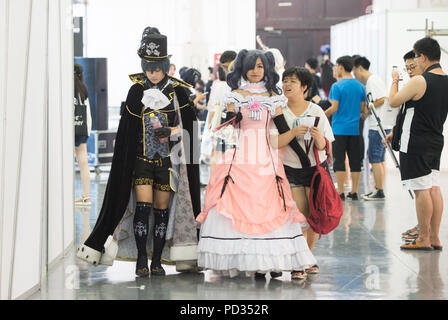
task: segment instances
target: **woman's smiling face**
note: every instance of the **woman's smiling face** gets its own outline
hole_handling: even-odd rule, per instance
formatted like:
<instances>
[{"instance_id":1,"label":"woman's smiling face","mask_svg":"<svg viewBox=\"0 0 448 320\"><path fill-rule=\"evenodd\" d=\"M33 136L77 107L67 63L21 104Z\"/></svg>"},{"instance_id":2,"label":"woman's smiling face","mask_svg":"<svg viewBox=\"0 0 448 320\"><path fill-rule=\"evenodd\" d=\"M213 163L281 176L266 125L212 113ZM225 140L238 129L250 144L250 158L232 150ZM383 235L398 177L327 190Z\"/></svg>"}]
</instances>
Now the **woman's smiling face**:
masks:
<instances>
[{"instance_id":1,"label":"woman's smiling face","mask_svg":"<svg viewBox=\"0 0 448 320\"><path fill-rule=\"evenodd\" d=\"M255 64L254 68L250 70L246 73L246 76L249 82L253 83L257 83L263 80L264 76L264 66L260 57L258 57Z\"/></svg>"}]
</instances>

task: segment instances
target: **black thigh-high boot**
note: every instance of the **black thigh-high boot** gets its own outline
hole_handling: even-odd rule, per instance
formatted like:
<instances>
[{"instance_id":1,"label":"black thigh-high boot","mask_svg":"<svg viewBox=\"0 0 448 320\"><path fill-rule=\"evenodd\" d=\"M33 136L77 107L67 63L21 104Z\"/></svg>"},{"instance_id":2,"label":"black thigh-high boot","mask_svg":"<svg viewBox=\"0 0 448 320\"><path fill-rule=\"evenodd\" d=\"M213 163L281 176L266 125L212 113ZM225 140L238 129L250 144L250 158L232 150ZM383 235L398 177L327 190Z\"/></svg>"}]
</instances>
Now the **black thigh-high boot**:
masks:
<instances>
[{"instance_id":1,"label":"black thigh-high boot","mask_svg":"<svg viewBox=\"0 0 448 320\"><path fill-rule=\"evenodd\" d=\"M165 271L161 265L161 258L163 249L165 244L165 240L168 223L169 217L169 209L158 209L154 208L154 218L153 241L153 252L151 264L151 275L165 275Z\"/></svg>"},{"instance_id":2,"label":"black thigh-high boot","mask_svg":"<svg viewBox=\"0 0 448 320\"><path fill-rule=\"evenodd\" d=\"M146 248L146 244L149 230L148 231L149 217L152 208L152 204L147 202L137 202L133 221L134 233L138 254L137 258L136 271L136 275L142 277L147 277L149 274L148 264L148 260Z\"/></svg>"}]
</instances>

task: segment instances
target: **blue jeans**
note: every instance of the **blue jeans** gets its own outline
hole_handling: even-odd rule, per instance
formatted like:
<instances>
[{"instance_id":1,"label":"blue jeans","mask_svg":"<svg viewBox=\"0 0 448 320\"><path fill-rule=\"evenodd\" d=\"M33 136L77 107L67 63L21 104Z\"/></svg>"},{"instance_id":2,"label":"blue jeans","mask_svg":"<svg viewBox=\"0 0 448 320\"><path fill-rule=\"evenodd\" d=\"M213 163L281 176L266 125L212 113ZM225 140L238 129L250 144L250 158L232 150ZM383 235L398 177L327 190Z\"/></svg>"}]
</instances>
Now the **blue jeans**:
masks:
<instances>
[{"instance_id":1,"label":"blue jeans","mask_svg":"<svg viewBox=\"0 0 448 320\"><path fill-rule=\"evenodd\" d=\"M375 130L369 130L368 137L369 138L368 153L369 162L372 163L380 163L385 161L385 147L382 142L382 138L379 132ZM385 130L386 134L388 134L392 131L389 129L390 130Z\"/></svg>"}]
</instances>

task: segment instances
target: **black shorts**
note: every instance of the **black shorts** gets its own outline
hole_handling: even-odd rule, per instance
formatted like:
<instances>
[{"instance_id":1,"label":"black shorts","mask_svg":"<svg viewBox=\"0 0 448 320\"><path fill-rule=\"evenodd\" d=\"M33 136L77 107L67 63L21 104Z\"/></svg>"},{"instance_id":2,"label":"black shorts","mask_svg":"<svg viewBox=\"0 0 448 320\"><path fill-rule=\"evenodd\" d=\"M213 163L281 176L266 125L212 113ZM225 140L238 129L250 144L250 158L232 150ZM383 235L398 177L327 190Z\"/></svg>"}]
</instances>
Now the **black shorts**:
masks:
<instances>
[{"instance_id":1,"label":"black shorts","mask_svg":"<svg viewBox=\"0 0 448 320\"><path fill-rule=\"evenodd\" d=\"M316 170L316 166L305 168L294 168L284 165L285 173L288 180L292 188L293 187L310 187L313 176ZM325 161L321 163L323 164L321 165L327 168L327 162Z\"/></svg>"},{"instance_id":2,"label":"black shorts","mask_svg":"<svg viewBox=\"0 0 448 320\"><path fill-rule=\"evenodd\" d=\"M335 172L340 171L345 171L345 154L347 153L349 161L350 169L353 172L361 172L361 142L359 134L355 136L343 135L334 135L335 139L333 143L333 153L334 159L333 168Z\"/></svg>"},{"instance_id":3,"label":"black shorts","mask_svg":"<svg viewBox=\"0 0 448 320\"><path fill-rule=\"evenodd\" d=\"M151 185L155 190L166 191L171 191L170 178L170 174L171 162L169 157L165 158L150 160L145 158L141 156L137 156L137 157L134 169L134 185Z\"/></svg>"},{"instance_id":4,"label":"black shorts","mask_svg":"<svg viewBox=\"0 0 448 320\"><path fill-rule=\"evenodd\" d=\"M400 152L399 156L400 162L400 167L401 179L402 181L406 180L413 179L425 176L429 174L434 170L440 171L440 166L441 152L427 152L420 154L411 154Z\"/></svg>"}]
</instances>

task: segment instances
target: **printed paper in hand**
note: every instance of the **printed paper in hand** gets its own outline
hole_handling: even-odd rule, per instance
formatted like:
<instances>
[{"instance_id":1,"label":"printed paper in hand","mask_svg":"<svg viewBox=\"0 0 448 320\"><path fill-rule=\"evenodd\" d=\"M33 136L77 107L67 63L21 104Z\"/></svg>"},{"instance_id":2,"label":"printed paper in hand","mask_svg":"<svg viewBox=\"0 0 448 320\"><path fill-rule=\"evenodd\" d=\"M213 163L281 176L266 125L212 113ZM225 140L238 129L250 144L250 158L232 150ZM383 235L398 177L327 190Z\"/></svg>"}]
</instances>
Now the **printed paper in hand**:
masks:
<instances>
[{"instance_id":1,"label":"printed paper in hand","mask_svg":"<svg viewBox=\"0 0 448 320\"><path fill-rule=\"evenodd\" d=\"M310 128L314 126L315 121L316 117L312 116L301 116L303 117L298 117L294 122L294 126L292 127L301 126L307 126L308 128L308 130L304 136L304 140L311 140Z\"/></svg>"}]
</instances>

